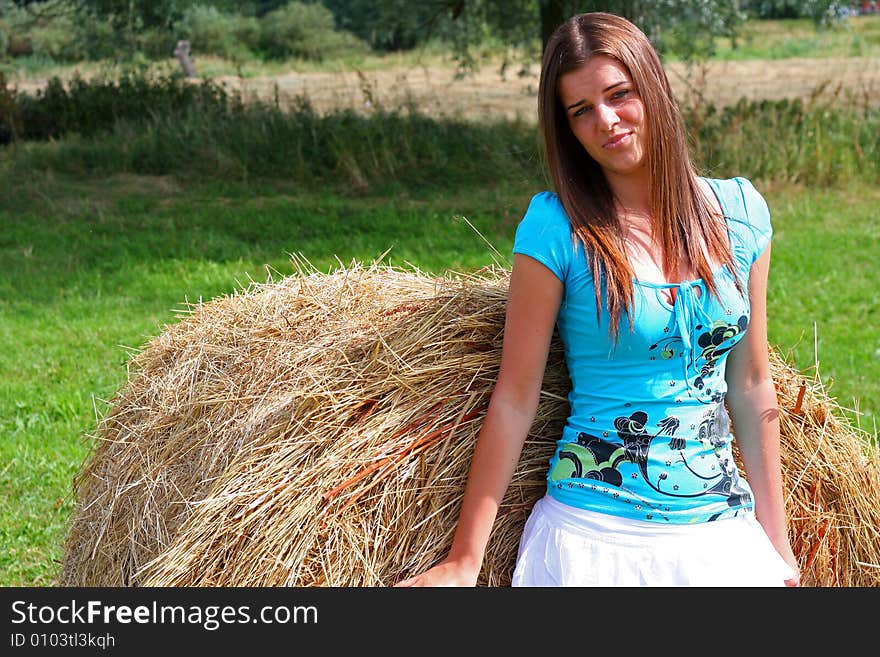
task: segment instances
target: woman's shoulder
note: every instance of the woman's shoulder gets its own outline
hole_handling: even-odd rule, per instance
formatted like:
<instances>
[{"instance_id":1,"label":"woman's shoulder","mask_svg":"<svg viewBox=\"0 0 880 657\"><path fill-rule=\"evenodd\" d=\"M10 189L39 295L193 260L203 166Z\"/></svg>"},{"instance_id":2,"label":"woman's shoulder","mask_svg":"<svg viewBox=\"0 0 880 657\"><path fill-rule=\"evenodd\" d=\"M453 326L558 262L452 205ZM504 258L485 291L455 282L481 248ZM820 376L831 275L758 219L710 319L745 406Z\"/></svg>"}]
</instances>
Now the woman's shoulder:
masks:
<instances>
[{"instance_id":1,"label":"woman's shoulder","mask_svg":"<svg viewBox=\"0 0 880 657\"><path fill-rule=\"evenodd\" d=\"M571 226L566 212L557 194L551 191L542 191L532 195L527 208L520 222L520 228L538 229L541 234L548 231L570 233Z\"/></svg>"},{"instance_id":2,"label":"woman's shoulder","mask_svg":"<svg viewBox=\"0 0 880 657\"><path fill-rule=\"evenodd\" d=\"M745 249L752 262L760 254L769 242L773 232L768 204L763 196L756 188L750 179L740 176L725 179L709 178L703 179L711 186L720 203L724 217L731 232Z\"/></svg>"},{"instance_id":3,"label":"woman's shoulder","mask_svg":"<svg viewBox=\"0 0 880 657\"><path fill-rule=\"evenodd\" d=\"M527 212L544 212L556 215L560 215L567 220L567 216L558 194L549 190L544 190L536 193L531 197L528 207Z\"/></svg>"},{"instance_id":4,"label":"woman's shoulder","mask_svg":"<svg viewBox=\"0 0 880 657\"><path fill-rule=\"evenodd\" d=\"M702 180L710 186L720 202L724 215L729 218L745 220L752 224L754 220L769 219L769 210L765 198L756 188L750 179L742 176L737 176L725 179L702 177Z\"/></svg>"},{"instance_id":5,"label":"woman's shoulder","mask_svg":"<svg viewBox=\"0 0 880 657\"><path fill-rule=\"evenodd\" d=\"M527 209L516 230L513 252L530 256L540 261L564 281L570 265L572 253L572 229L567 215L557 194L549 191L543 191L533 195Z\"/></svg>"}]
</instances>

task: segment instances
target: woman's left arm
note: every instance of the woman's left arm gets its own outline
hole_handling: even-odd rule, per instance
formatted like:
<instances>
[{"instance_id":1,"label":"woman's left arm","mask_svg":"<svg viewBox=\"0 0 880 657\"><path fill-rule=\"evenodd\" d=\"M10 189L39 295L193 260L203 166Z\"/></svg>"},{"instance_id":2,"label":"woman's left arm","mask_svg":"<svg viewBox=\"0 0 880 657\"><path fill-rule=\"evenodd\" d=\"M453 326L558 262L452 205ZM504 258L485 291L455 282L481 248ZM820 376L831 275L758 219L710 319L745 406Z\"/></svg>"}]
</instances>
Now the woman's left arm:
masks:
<instances>
[{"instance_id":1,"label":"woman's left arm","mask_svg":"<svg viewBox=\"0 0 880 657\"><path fill-rule=\"evenodd\" d=\"M752 265L748 285L751 313L750 323L744 337L729 353L726 368L726 378L728 386L727 401L746 475L755 497L755 510L756 516L775 548L797 575L785 582L789 586L800 586L800 570L788 537L782 481L778 403L770 366L767 332L767 305L766 301L771 249L769 245Z\"/></svg>"}]
</instances>

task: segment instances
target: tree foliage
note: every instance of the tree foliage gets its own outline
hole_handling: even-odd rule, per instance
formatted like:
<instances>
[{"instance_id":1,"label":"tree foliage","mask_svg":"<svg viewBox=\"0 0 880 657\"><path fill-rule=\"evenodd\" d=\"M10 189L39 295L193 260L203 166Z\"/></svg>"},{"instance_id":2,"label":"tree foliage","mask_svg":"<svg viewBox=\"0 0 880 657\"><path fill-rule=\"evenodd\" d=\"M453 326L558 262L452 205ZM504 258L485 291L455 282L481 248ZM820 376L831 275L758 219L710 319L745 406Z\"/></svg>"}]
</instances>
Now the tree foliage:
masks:
<instances>
[{"instance_id":1,"label":"tree foliage","mask_svg":"<svg viewBox=\"0 0 880 657\"><path fill-rule=\"evenodd\" d=\"M183 12L197 0L81 0L81 5L99 16L112 18L118 25L136 30L141 28L162 27L169 27L182 16Z\"/></svg>"},{"instance_id":2,"label":"tree foliage","mask_svg":"<svg viewBox=\"0 0 880 657\"><path fill-rule=\"evenodd\" d=\"M746 17L771 18L808 17L822 23L841 16L846 3L836 0L589 0L347 0L112 0L0 0L0 56L32 53L63 61L81 55L90 59L116 52L142 53L148 56L167 56L177 39L190 37L208 51L227 56L302 56L302 52L356 52L362 50L361 40L380 52L415 48L433 38L449 46L463 69L475 65L475 53L488 44L493 51L521 52L525 61L533 62L556 27L575 12L606 11L625 16L641 27L662 54L693 60L711 56L720 36L735 38Z\"/></svg>"},{"instance_id":3,"label":"tree foliage","mask_svg":"<svg viewBox=\"0 0 880 657\"><path fill-rule=\"evenodd\" d=\"M433 34L438 24L450 14L450 2L446 0L425 0L418 2L406 0L323 0L323 4L332 11L337 28L352 32L377 50L386 51L408 50L417 46Z\"/></svg>"},{"instance_id":4,"label":"tree foliage","mask_svg":"<svg viewBox=\"0 0 880 657\"><path fill-rule=\"evenodd\" d=\"M454 51L460 62L466 65L472 63L471 49L488 37L522 50L531 58L541 50L556 27L573 14L591 11L606 11L627 17L642 29L661 52L674 51L678 56L691 59L710 56L719 36L735 37L737 30L747 16L730 0L431 0L422 4L422 11L427 12L429 7L436 17L428 26L454 45ZM402 21L403 9L396 0L375 0L370 4L398 13L398 21ZM346 7L357 4L360 0L324 0L329 5L334 5L338 13Z\"/></svg>"},{"instance_id":5,"label":"tree foliage","mask_svg":"<svg viewBox=\"0 0 880 657\"><path fill-rule=\"evenodd\" d=\"M809 18L820 23L828 22L840 17L849 3L838 0L743 0L741 4L746 11L758 18L767 19L778 19Z\"/></svg>"},{"instance_id":6,"label":"tree foliage","mask_svg":"<svg viewBox=\"0 0 880 657\"><path fill-rule=\"evenodd\" d=\"M524 49L531 55L543 47L553 30L572 14L589 11L607 11L625 16L641 27L661 51L672 50L685 58L710 55L718 36L735 36L736 29L746 17L732 0L427 0L418 4L401 0L323 0L334 13L338 26L351 30L377 48L392 49L411 46L429 36L439 36L454 44L457 56L464 62L469 61L471 48L489 38L514 47Z\"/></svg>"},{"instance_id":7,"label":"tree foliage","mask_svg":"<svg viewBox=\"0 0 880 657\"><path fill-rule=\"evenodd\" d=\"M416 3L405 0L322 0L333 11L337 26L352 31L376 48L386 50L409 48L431 36L439 36L455 45L455 52L462 61L468 61L472 47L490 38L517 48L524 48L531 54L544 45L554 29L571 15L581 12L606 11L627 17L642 29L662 53L673 52L686 59L696 59L711 55L719 37L736 37L739 28L749 15L792 14L818 19L834 15L842 3L838 0L693 0L426 0Z\"/></svg>"}]
</instances>

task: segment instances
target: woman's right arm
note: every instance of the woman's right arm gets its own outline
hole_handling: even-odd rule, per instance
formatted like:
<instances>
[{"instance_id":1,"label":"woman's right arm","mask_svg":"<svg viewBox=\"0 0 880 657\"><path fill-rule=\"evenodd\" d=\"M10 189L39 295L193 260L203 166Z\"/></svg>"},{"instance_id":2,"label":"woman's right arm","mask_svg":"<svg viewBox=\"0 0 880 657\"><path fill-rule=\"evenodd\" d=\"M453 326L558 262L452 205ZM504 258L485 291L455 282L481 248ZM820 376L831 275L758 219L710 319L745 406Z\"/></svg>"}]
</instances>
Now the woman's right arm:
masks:
<instances>
[{"instance_id":1,"label":"woman's right arm","mask_svg":"<svg viewBox=\"0 0 880 657\"><path fill-rule=\"evenodd\" d=\"M515 254L510 280L500 369L474 452L455 534L450 551L444 561L422 573L399 582L396 586L475 586L486 548L499 506L512 478L524 443L535 417L554 328L563 293L563 284L548 268L529 256Z\"/></svg>"}]
</instances>

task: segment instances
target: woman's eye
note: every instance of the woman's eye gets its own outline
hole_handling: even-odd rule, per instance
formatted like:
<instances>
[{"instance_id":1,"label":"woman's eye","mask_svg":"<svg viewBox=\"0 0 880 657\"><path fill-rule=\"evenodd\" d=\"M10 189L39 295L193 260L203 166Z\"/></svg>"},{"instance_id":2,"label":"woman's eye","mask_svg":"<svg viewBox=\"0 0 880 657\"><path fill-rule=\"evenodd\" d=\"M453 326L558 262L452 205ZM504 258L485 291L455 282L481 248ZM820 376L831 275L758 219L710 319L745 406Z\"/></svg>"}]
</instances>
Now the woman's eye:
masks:
<instances>
[{"instance_id":1,"label":"woman's eye","mask_svg":"<svg viewBox=\"0 0 880 657\"><path fill-rule=\"evenodd\" d=\"M613 94L612 98L618 100L625 98L629 93L629 89L623 89L618 91Z\"/></svg>"},{"instance_id":2,"label":"woman's eye","mask_svg":"<svg viewBox=\"0 0 880 657\"><path fill-rule=\"evenodd\" d=\"M577 117L582 115L589 111L591 107L584 106L579 108L572 114L573 117Z\"/></svg>"}]
</instances>

